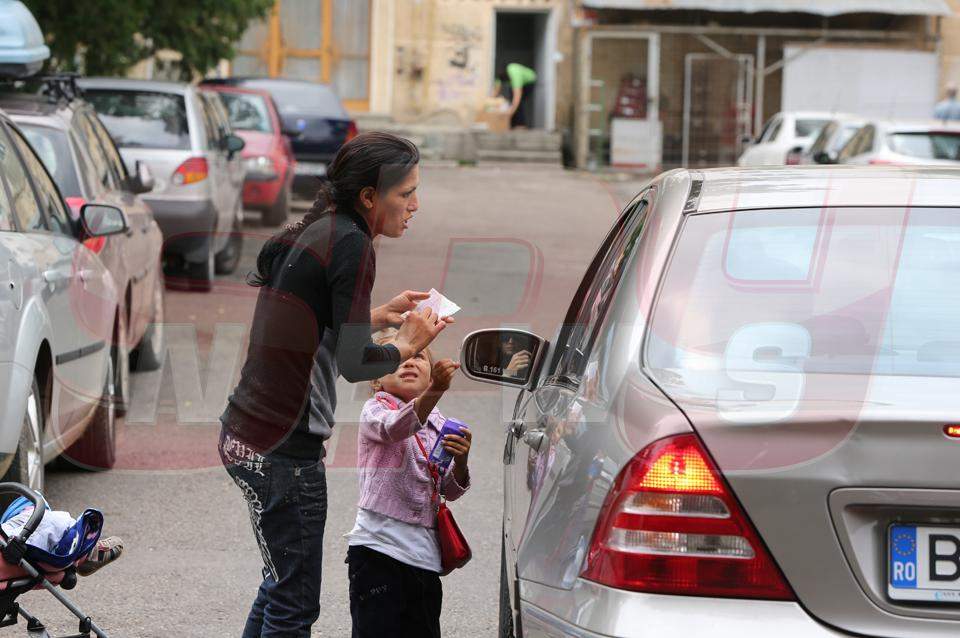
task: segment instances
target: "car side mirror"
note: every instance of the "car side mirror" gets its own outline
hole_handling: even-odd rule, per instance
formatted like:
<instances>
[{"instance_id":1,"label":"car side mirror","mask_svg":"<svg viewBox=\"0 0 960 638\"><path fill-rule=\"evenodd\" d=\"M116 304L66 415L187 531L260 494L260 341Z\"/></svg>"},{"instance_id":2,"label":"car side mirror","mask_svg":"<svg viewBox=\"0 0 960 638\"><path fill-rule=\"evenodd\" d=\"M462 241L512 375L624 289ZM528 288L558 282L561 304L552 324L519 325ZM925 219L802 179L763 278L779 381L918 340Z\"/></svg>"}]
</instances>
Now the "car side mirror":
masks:
<instances>
[{"instance_id":1,"label":"car side mirror","mask_svg":"<svg viewBox=\"0 0 960 638\"><path fill-rule=\"evenodd\" d=\"M223 138L224 142L224 149L228 152L228 157L232 158L237 153L243 150L245 143L243 139L238 136L232 134L228 134Z\"/></svg>"},{"instance_id":2,"label":"car side mirror","mask_svg":"<svg viewBox=\"0 0 960 638\"><path fill-rule=\"evenodd\" d=\"M155 185L155 181L151 170L147 164L141 160L137 160L135 165L136 167L135 174L127 177L126 189L134 194L142 194L152 191Z\"/></svg>"},{"instance_id":3,"label":"car side mirror","mask_svg":"<svg viewBox=\"0 0 960 638\"><path fill-rule=\"evenodd\" d=\"M536 335L525 331L515 330L481 330L472 333L465 338L461 348L461 368L468 378L478 381L530 389L537 376L548 345L547 341Z\"/></svg>"},{"instance_id":4,"label":"car side mirror","mask_svg":"<svg viewBox=\"0 0 960 638\"><path fill-rule=\"evenodd\" d=\"M121 209L114 206L99 204L85 204L80 211L80 218L83 230L86 236L91 238L108 236L122 233L127 231L128 227L127 221Z\"/></svg>"},{"instance_id":5,"label":"car side mirror","mask_svg":"<svg viewBox=\"0 0 960 638\"><path fill-rule=\"evenodd\" d=\"M830 154L826 151L821 150L814 155L813 160L818 164L835 164L836 160L830 156Z\"/></svg>"}]
</instances>

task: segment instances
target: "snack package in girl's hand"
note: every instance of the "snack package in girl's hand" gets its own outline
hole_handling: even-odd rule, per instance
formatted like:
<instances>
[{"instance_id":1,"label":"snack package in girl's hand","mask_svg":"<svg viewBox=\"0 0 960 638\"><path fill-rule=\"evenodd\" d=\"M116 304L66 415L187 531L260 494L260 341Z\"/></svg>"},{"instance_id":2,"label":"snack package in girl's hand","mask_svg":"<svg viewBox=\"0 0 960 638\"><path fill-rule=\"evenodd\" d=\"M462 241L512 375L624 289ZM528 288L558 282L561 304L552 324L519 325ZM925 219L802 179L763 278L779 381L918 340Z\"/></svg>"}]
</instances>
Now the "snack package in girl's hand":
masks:
<instances>
[{"instance_id":1,"label":"snack package in girl's hand","mask_svg":"<svg viewBox=\"0 0 960 638\"><path fill-rule=\"evenodd\" d=\"M425 308L430 308L440 317L452 316L461 309L460 307L435 289L431 288L429 292L430 296L426 299L418 303L415 310L419 311Z\"/></svg>"}]
</instances>

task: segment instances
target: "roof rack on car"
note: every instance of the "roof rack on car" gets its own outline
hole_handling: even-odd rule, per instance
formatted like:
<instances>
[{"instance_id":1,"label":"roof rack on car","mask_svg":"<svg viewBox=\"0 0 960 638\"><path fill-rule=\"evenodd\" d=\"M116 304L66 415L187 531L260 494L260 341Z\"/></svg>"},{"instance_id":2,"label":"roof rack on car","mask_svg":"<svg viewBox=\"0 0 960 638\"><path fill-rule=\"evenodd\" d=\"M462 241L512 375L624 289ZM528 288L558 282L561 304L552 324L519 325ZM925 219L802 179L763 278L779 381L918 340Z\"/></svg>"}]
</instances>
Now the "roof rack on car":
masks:
<instances>
[{"instance_id":1,"label":"roof rack on car","mask_svg":"<svg viewBox=\"0 0 960 638\"><path fill-rule=\"evenodd\" d=\"M38 79L43 83L42 93L52 101L64 100L69 102L78 99L82 96L82 90L77 83L77 79L81 77L79 73L73 72L63 72L53 75L43 76Z\"/></svg>"}]
</instances>

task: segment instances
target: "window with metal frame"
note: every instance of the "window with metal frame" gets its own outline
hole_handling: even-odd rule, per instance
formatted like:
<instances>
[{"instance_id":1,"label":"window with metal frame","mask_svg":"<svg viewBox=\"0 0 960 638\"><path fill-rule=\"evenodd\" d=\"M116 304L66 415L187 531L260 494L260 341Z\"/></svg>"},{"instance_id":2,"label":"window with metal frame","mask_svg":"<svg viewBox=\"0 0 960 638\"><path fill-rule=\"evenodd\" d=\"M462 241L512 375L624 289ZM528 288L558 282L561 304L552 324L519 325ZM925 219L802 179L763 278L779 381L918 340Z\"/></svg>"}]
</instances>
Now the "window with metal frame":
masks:
<instances>
[{"instance_id":1,"label":"window with metal frame","mask_svg":"<svg viewBox=\"0 0 960 638\"><path fill-rule=\"evenodd\" d=\"M5 177L9 192L14 220L18 229L23 232L34 232L46 229L41 212L26 171L14 146L13 140L10 136L9 129L0 122L0 172Z\"/></svg>"},{"instance_id":2,"label":"window with metal frame","mask_svg":"<svg viewBox=\"0 0 960 638\"><path fill-rule=\"evenodd\" d=\"M114 179L117 181L118 186L122 186L127 175L127 171L120 155L113 141L105 127L96 116L93 111L82 114L89 120L90 126L96 137L104 157L111 167Z\"/></svg>"},{"instance_id":3,"label":"window with metal frame","mask_svg":"<svg viewBox=\"0 0 960 638\"><path fill-rule=\"evenodd\" d=\"M568 312L557 343L557 350L549 374L561 382L578 383L595 342L601 325L643 230L651 193L646 193L644 197L630 205L606 239L596 255L579 287Z\"/></svg>"},{"instance_id":4,"label":"window with metal frame","mask_svg":"<svg viewBox=\"0 0 960 638\"><path fill-rule=\"evenodd\" d=\"M37 197L46 220L47 229L55 233L71 236L74 234L68 211L57 187L28 143L19 132L14 130L12 136L19 151L25 166L29 172L35 186Z\"/></svg>"}]
</instances>

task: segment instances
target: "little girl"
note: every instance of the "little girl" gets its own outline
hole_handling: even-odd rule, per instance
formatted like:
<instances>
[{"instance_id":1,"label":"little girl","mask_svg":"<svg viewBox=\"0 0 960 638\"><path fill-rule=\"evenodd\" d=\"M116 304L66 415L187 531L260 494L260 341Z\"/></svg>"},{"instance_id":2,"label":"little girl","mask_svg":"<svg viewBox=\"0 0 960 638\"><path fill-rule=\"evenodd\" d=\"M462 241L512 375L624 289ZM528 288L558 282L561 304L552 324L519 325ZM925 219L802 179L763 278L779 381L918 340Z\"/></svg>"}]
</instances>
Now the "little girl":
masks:
<instances>
[{"instance_id":1,"label":"little girl","mask_svg":"<svg viewBox=\"0 0 960 638\"><path fill-rule=\"evenodd\" d=\"M429 455L445 419L435 407L460 365L447 358L434 363L430 351L425 349L400 365L396 372L373 381L374 397L367 401L361 413L359 435L360 499L354 528L348 535L348 576L353 638L406 637L439 637L442 590L439 575L442 570L440 549L436 531L437 518L433 479L417 437ZM448 436L442 444L453 456L453 461L441 475L440 492L450 501L458 499L469 487L468 458L472 435L466 428L463 436ZM383 331L375 341L382 345L395 339L396 330Z\"/></svg>"}]
</instances>

